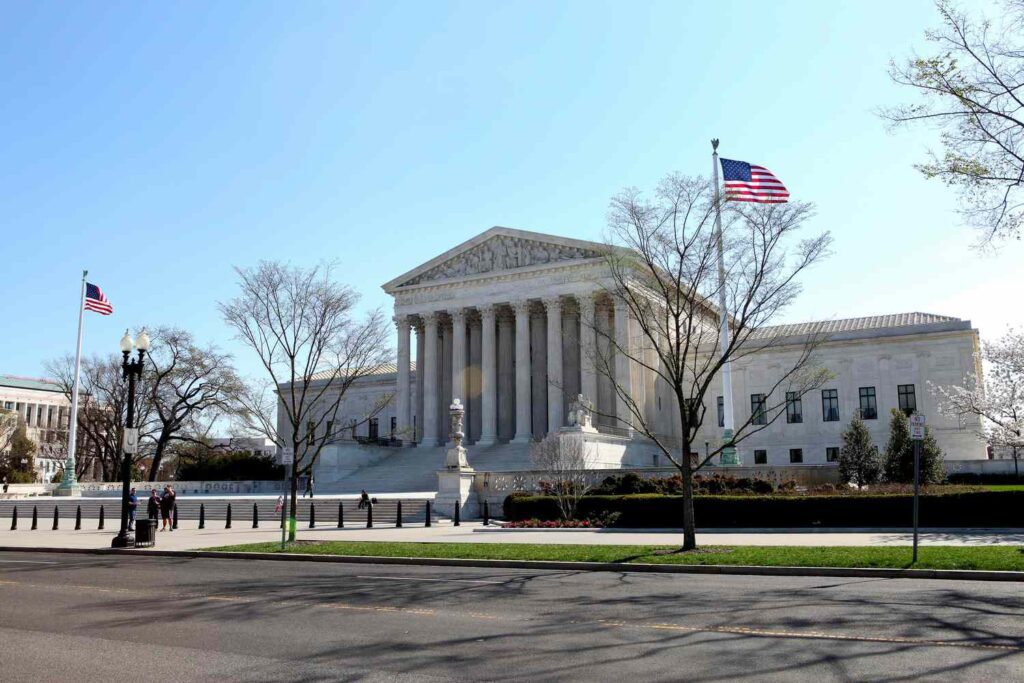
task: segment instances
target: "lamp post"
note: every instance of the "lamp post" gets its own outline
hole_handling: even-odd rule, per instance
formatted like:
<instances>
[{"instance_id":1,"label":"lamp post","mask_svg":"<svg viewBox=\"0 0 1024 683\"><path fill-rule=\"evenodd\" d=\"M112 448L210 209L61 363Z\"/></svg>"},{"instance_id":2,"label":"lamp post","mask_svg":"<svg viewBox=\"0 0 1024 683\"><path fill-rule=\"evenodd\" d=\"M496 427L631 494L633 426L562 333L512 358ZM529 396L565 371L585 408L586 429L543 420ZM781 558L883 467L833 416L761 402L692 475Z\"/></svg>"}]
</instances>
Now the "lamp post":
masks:
<instances>
[{"instance_id":1,"label":"lamp post","mask_svg":"<svg viewBox=\"0 0 1024 683\"><path fill-rule=\"evenodd\" d=\"M144 356L150 347L150 339L144 327L134 341L127 330L120 342L120 348L123 354L122 375L128 382L127 416L125 427L126 431L134 429L135 382L142 376ZM129 497L132 472L132 453L128 453L127 443L122 443L122 477L121 520L119 532L112 541L112 547L117 548L133 547L135 542L134 534L128 530L129 506ZM128 360L133 347L139 351L135 360Z\"/></svg>"}]
</instances>

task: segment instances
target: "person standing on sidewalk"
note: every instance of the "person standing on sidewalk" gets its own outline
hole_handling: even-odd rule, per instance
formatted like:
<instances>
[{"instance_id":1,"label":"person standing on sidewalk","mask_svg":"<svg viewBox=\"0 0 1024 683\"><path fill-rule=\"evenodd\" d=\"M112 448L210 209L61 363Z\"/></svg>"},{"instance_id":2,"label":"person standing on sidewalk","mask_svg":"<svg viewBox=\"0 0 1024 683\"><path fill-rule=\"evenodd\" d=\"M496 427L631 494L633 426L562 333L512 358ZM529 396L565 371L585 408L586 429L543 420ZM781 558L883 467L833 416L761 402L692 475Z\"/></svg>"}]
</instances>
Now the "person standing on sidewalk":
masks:
<instances>
[{"instance_id":1,"label":"person standing on sidewalk","mask_svg":"<svg viewBox=\"0 0 1024 683\"><path fill-rule=\"evenodd\" d=\"M134 530L134 525L136 520L138 504L138 498L136 494L136 489L132 487L128 499L129 512L128 529L129 531Z\"/></svg>"},{"instance_id":2,"label":"person standing on sidewalk","mask_svg":"<svg viewBox=\"0 0 1024 683\"><path fill-rule=\"evenodd\" d=\"M160 511L160 497L155 488L153 488L147 504L147 517L150 519L158 519Z\"/></svg>"},{"instance_id":3,"label":"person standing on sidewalk","mask_svg":"<svg viewBox=\"0 0 1024 683\"><path fill-rule=\"evenodd\" d=\"M162 521L162 526L161 531L173 530L172 517L176 495L170 485L166 485L163 494L160 498L160 509Z\"/></svg>"}]
</instances>

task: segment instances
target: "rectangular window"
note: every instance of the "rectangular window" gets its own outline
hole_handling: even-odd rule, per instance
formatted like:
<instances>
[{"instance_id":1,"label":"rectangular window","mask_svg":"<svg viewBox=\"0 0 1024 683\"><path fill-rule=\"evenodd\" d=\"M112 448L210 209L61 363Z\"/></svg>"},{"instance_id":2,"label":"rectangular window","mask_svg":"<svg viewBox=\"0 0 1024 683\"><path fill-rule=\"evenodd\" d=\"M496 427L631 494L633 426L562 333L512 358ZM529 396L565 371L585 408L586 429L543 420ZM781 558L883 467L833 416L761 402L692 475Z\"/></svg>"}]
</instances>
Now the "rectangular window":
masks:
<instances>
[{"instance_id":1,"label":"rectangular window","mask_svg":"<svg viewBox=\"0 0 1024 683\"><path fill-rule=\"evenodd\" d=\"M721 396L717 396L717 422L719 428L723 428L725 423L724 420L724 398Z\"/></svg>"},{"instance_id":2,"label":"rectangular window","mask_svg":"<svg viewBox=\"0 0 1024 683\"><path fill-rule=\"evenodd\" d=\"M390 438L395 439L395 434L397 430L397 417L394 416L390 418L390 433L389 431Z\"/></svg>"},{"instance_id":3,"label":"rectangular window","mask_svg":"<svg viewBox=\"0 0 1024 683\"><path fill-rule=\"evenodd\" d=\"M5 409L8 410L12 410L14 407L14 403L10 401L6 401L5 404Z\"/></svg>"},{"instance_id":4,"label":"rectangular window","mask_svg":"<svg viewBox=\"0 0 1024 683\"><path fill-rule=\"evenodd\" d=\"M754 452L754 464L758 465L762 465L767 464L767 450L755 449Z\"/></svg>"},{"instance_id":5,"label":"rectangular window","mask_svg":"<svg viewBox=\"0 0 1024 683\"><path fill-rule=\"evenodd\" d=\"M379 423L377 418L371 418L369 421L369 438L372 440L377 440L379 437Z\"/></svg>"},{"instance_id":6,"label":"rectangular window","mask_svg":"<svg viewBox=\"0 0 1024 683\"><path fill-rule=\"evenodd\" d=\"M803 458L802 449L798 448L793 448L789 450L789 458L791 464L798 464L803 462Z\"/></svg>"},{"instance_id":7,"label":"rectangular window","mask_svg":"<svg viewBox=\"0 0 1024 683\"><path fill-rule=\"evenodd\" d=\"M752 424L757 425L766 425L765 398L765 394L751 394L751 406Z\"/></svg>"},{"instance_id":8,"label":"rectangular window","mask_svg":"<svg viewBox=\"0 0 1024 683\"><path fill-rule=\"evenodd\" d=\"M796 392L786 392L786 417L787 423L802 423L802 397Z\"/></svg>"},{"instance_id":9,"label":"rectangular window","mask_svg":"<svg viewBox=\"0 0 1024 683\"><path fill-rule=\"evenodd\" d=\"M877 408L875 387L859 387L859 393L860 411L862 419L869 420L877 419Z\"/></svg>"},{"instance_id":10,"label":"rectangular window","mask_svg":"<svg viewBox=\"0 0 1024 683\"><path fill-rule=\"evenodd\" d=\"M840 420L839 414L838 389L822 390L822 401L823 421L828 422Z\"/></svg>"},{"instance_id":11,"label":"rectangular window","mask_svg":"<svg viewBox=\"0 0 1024 683\"><path fill-rule=\"evenodd\" d=\"M898 397L899 409L908 416L916 411L916 404L915 385L911 384L898 385Z\"/></svg>"},{"instance_id":12,"label":"rectangular window","mask_svg":"<svg viewBox=\"0 0 1024 683\"><path fill-rule=\"evenodd\" d=\"M839 447L826 447L826 462L837 462L839 455Z\"/></svg>"}]
</instances>

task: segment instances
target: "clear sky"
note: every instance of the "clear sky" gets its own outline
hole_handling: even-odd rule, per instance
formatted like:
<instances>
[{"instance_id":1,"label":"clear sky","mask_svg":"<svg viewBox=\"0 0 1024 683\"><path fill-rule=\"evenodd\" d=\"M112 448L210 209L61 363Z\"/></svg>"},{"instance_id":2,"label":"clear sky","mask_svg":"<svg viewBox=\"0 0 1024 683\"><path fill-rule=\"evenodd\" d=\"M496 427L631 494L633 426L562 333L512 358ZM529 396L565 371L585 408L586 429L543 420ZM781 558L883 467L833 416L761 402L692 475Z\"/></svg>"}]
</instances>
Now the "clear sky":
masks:
<instances>
[{"instance_id":1,"label":"clear sky","mask_svg":"<svg viewBox=\"0 0 1024 683\"><path fill-rule=\"evenodd\" d=\"M806 292L787 321L919 310L970 318L986 338L1024 324L1022 243L1009 244L995 257L969 251L975 236L961 225L951 192L911 168L938 136L926 131L890 135L874 111L909 97L886 78L887 60L906 54L938 20L931 2L587 2L219 3L11 2L0 4L0 280L0 373L40 376L44 360L73 351L80 271L86 267L117 308L110 318L87 313L85 353L114 352L124 328L173 323L236 353L243 370L256 371L252 356L230 337L215 308L235 289L232 267L275 258L303 265L336 258L341 279L362 291L365 306L389 306L380 284L495 224L600 240L609 198L625 186L652 187L666 172L710 173L710 137L721 137L723 156L764 164L784 180L794 197L817 203L816 228L834 232L836 254L805 278Z\"/></svg>"}]
</instances>

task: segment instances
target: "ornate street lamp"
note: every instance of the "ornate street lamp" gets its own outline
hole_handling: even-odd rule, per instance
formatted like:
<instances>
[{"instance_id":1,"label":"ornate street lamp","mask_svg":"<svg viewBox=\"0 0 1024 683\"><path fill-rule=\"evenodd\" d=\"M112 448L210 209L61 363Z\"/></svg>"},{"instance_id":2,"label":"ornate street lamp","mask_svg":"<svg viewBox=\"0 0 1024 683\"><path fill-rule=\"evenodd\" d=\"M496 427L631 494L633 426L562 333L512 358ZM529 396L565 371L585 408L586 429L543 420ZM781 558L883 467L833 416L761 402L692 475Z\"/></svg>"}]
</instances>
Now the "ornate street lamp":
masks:
<instances>
[{"instance_id":1,"label":"ornate street lamp","mask_svg":"<svg viewBox=\"0 0 1024 683\"><path fill-rule=\"evenodd\" d=\"M123 376L128 382L128 393L126 430L134 429L135 383L142 375L144 356L150 347L150 338L144 327L134 341L127 330L119 343L123 356L122 368ZM119 532L112 541L112 547L117 548L134 547L135 542L134 533L128 530L129 508L129 499L132 471L132 454L128 452L123 442L121 520ZM137 359L128 360L133 347L138 350Z\"/></svg>"}]
</instances>

